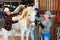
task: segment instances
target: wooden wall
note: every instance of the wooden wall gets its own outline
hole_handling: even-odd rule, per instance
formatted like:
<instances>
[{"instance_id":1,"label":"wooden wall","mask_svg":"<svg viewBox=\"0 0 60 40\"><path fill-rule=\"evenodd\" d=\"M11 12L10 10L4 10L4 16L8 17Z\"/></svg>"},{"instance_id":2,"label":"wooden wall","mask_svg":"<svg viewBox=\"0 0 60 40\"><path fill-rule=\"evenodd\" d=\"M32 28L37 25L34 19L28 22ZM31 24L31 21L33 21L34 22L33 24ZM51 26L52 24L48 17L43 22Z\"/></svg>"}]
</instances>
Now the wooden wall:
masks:
<instances>
[{"instance_id":1,"label":"wooden wall","mask_svg":"<svg viewBox=\"0 0 60 40\"><path fill-rule=\"evenodd\" d=\"M58 0L40 0L40 5L39 3L40 7L39 5L40 9L41 10L57 10Z\"/></svg>"},{"instance_id":2,"label":"wooden wall","mask_svg":"<svg viewBox=\"0 0 60 40\"><path fill-rule=\"evenodd\" d=\"M60 22L60 0L38 0L38 6L41 12L41 9L43 13L44 10L49 10L53 12L56 16L55 18L55 22L53 24L51 28L51 40L57 40L56 37L57 39L56 34L56 29L58 26Z\"/></svg>"}]
</instances>

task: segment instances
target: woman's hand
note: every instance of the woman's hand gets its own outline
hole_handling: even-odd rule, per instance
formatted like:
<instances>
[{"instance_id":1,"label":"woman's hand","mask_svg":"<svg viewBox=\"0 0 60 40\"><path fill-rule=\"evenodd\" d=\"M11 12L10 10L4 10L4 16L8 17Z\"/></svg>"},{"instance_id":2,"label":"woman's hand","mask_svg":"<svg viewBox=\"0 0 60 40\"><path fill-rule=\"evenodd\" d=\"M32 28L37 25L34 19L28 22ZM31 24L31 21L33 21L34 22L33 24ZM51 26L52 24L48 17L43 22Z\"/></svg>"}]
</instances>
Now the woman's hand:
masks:
<instances>
[{"instance_id":1,"label":"woman's hand","mask_svg":"<svg viewBox=\"0 0 60 40\"><path fill-rule=\"evenodd\" d=\"M16 17L12 17L12 20L15 21L18 19Z\"/></svg>"},{"instance_id":2,"label":"woman's hand","mask_svg":"<svg viewBox=\"0 0 60 40\"><path fill-rule=\"evenodd\" d=\"M40 23L42 22L38 22L38 26Z\"/></svg>"}]
</instances>

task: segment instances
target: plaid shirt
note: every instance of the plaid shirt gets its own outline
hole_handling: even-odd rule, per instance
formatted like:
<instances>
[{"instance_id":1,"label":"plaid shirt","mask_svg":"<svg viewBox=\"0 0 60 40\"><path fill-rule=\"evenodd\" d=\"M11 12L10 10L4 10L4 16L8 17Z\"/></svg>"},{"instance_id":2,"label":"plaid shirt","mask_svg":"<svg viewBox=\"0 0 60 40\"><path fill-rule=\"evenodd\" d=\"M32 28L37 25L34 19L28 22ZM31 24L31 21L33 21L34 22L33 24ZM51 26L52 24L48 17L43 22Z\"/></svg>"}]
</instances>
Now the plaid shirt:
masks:
<instances>
[{"instance_id":1,"label":"plaid shirt","mask_svg":"<svg viewBox=\"0 0 60 40\"><path fill-rule=\"evenodd\" d=\"M14 21L16 22L12 21L12 15L10 15L4 14L4 17L3 17L5 20L4 28L9 31L12 29L12 23L15 23L19 21Z\"/></svg>"}]
</instances>

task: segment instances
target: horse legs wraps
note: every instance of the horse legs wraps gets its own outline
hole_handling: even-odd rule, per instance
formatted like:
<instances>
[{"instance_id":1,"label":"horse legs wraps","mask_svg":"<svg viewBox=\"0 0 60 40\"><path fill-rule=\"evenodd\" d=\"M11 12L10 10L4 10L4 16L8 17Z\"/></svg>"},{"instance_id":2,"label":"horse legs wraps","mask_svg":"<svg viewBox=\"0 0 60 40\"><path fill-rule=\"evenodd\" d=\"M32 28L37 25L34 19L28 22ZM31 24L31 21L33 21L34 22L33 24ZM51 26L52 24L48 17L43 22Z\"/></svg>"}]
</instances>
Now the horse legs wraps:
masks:
<instances>
[{"instance_id":1,"label":"horse legs wraps","mask_svg":"<svg viewBox=\"0 0 60 40\"><path fill-rule=\"evenodd\" d=\"M28 40L30 31L29 29L27 30L23 30L25 29L21 30L21 40L24 40L24 34L26 31L26 40Z\"/></svg>"}]
</instances>

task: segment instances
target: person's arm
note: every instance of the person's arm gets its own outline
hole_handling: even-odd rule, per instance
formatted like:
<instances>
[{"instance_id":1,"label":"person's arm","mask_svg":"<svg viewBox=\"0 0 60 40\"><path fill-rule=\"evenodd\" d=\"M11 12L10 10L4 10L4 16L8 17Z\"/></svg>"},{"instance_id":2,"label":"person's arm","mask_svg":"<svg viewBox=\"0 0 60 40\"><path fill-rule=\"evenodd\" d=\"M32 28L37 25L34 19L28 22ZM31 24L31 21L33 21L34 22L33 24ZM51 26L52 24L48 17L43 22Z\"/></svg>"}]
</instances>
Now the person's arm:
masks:
<instances>
[{"instance_id":1,"label":"person's arm","mask_svg":"<svg viewBox=\"0 0 60 40\"><path fill-rule=\"evenodd\" d=\"M16 17L12 17L12 23L17 23L18 21L18 19Z\"/></svg>"},{"instance_id":2,"label":"person's arm","mask_svg":"<svg viewBox=\"0 0 60 40\"><path fill-rule=\"evenodd\" d=\"M40 22L41 21L44 19L41 17L35 17L35 20Z\"/></svg>"},{"instance_id":3,"label":"person's arm","mask_svg":"<svg viewBox=\"0 0 60 40\"><path fill-rule=\"evenodd\" d=\"M25 7L23 5L19 5L13 12L10 13L13 14L18 13L21 9L21 8Z\"/></svg>"}]
</instances>

